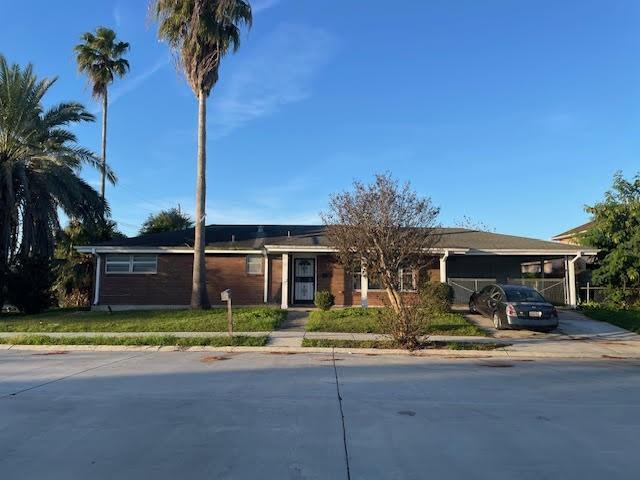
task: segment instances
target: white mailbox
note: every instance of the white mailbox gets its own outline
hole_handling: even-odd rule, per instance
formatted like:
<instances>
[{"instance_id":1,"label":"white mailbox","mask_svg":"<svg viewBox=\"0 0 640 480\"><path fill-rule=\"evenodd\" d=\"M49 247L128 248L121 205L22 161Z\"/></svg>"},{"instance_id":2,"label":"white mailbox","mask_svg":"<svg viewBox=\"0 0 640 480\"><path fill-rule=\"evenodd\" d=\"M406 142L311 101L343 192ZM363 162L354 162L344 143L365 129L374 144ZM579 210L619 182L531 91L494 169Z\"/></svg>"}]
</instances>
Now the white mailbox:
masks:
<instances>
[{"instance_id":1,"label":"white mailbox","mask_svg":"<svg viewBox=\"0 0 640 480\"><path fill-rule=\"evenodd\" d=\"M231 290L232 289L227 289L221 292L221 301L227 301L231 300L232 295Z\"/></svg>"}]
</instances>

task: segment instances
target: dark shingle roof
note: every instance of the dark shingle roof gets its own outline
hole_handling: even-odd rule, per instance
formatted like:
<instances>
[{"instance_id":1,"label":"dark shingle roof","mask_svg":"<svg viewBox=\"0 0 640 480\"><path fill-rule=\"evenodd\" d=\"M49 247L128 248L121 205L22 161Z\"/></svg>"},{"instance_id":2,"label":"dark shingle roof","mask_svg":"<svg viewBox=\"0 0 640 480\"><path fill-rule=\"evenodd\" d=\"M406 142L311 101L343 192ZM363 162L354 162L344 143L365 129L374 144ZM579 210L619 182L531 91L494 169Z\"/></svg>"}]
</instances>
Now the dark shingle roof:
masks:
<instances>
[{"instance_id":1,"label":"dark shingle roof","mask_svg":"<svg viewBox=\"0 0 640 480\"><path fill-rule=\"evenodd\" d=\"M324 247L331 246L325 234L325 227L316 225L208 225L205 235L207 248L234 249L259 249L265 246ZM521 250L576 251L582 248L564 244L536 239L461 228L442 228L437 230L441 235L438 247L442 248L482 250L500 249L505 250ZM99 246L138 247L155 247L192 248L194 239L194 229L157 233L103 243Z\"/></svg>"},{"instance_id":2,"label":"dark shingle roof","mask_svg":"<svg viewBox=\"0 0 640 480\"><path fill-rule=\"evenodd\" d=\"M554 236L553 239L560 239L573 236L580 233L584 232L590 228L594 224L593 220L573 228L561 233Z\"/></svg>"}]
</instances>

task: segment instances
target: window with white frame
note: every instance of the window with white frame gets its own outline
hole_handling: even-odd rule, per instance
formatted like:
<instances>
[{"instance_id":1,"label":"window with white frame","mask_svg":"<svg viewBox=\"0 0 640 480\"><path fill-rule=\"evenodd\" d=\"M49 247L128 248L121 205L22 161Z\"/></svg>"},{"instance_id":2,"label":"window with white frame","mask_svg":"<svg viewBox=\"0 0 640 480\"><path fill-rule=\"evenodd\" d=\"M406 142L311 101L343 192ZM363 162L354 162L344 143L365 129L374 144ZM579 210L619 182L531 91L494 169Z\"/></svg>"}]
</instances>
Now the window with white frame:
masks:
<instances>
[{"instance_id":1,"label":"window with white frame","mask_svg":"<svg viewBox=\"0 0 640 480\"><path fill-rule=\"evenodd\" d=\"M403 268L399 270L400 286L401 291L408 292L412 292L417 290L416 285L416 279L415 270L411 268Z\"/></svg>"},{"instance_id":2,"label":"window with white frame","mask_svg":"<svg viewBox=\"0 0 640 480\"><path fill-rule=\"evenodd\" d=\"M157 255L142 254L138 255L118 254L114 254L112 255L107 255L105 261L105 272L108 274L153 274L157 273Z\"/></svg>"},{"instance_id":3,"label":"window with white frame","mask_svg":"<svg viewBox=\"0 0 640 480\"><path fill-rule=\"evenodd\" d=\"M368 278L368 290L371 291L380 290L384 290L381 282L379 278L369 273ZM361 290L361 286L362 280L359 266L353 274L353 289L357 291Z\"/></svg>"},{"instance_id":4,"label":"window with white frame","mask_svg":"<svg viewBox=\"0 0 640 480\"><path fill-rule=\"evenodd\" d=\"M415 270L410 268L399 269L398 276L400 283L400 290L406 292L413 292L417 290L417 286ZM368 291L384 290L381 282L379 278L369 275L368 280ZM361 275L359 270L353 273L353 289L357 291L361 290Z\"/></svg>"},{"instance_id":5,"label":"window with white frame","mask_svg":"<svg viewBox=\"0 0 640 480\"><path fill-rule=\"evenodd\" d=\"M258 275L262 274L263 262L263 257L260 255L248 255L246 258L246 273L250 275Z\"/></svg>"}]
</instances>

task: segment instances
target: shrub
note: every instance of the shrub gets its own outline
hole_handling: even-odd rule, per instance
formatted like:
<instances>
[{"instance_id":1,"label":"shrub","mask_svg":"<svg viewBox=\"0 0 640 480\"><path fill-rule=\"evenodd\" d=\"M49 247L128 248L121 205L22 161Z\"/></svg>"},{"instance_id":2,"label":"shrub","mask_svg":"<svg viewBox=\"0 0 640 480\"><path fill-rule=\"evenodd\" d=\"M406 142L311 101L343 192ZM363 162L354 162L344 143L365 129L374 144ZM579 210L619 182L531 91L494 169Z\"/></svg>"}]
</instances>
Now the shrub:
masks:
<instances>
[{"instance_id":1,"label":"shrub","mask_svg":"<svg viewBox=\"0 0 640 480\"><path fill-rule=\"evenodd\" d=\"M330 309L334 305L335 301L335 296L328 291L324 290L316 293L315 301L314 302L316 307L322 310L326 311Z\"/></svg>"},{"instance_id":2,"label":"shrub","mask_svg":"<svg viewBox=\"0 0 640 480\"><path fill-rule=\"evenodd\" d=\"M639 293L637 289L609 286L604 289L603 302L607 307L618 309L628 309L634 306L638 306L640 302Z\"/></svg>"},{"instance_id":3,"label":"shrub","mask_svg":"<svg viewBox=\"0 0 640 480\"><path fill-rule=\"evenodd\" d=\"M398 312L389 307L382 310L382 322L384 330L390 334L398 345L409 350L414 350L418 347L420 343L418 338L424 325L428 321L425 317L424 309L417 303L409 303L403 305Z\"/></svg>"},{"instance_id":4,"label":"shrub","mask_svg":"<svg viewBox=\"0 0 640 480\"><path fill-rule=\"evenodd\" d=\"M25 257L17 259L11 267L8 277L8 301L26 314L30 314L39 313L50 307L54 301L52 290L53 277L51 263L47 258L39 257Z\"/></svg>"},{"instance_id":5,"label":"shrub","mask_svg":"<svg viewBox=\"0 0 640 480\"><path fill-rule=\"evenodd\" d=\"M421 306L428 315L437 315L450 312L454 297L454 291L452 287L446 283L436 282L426 282L420 289L419 293Z\"/></svg>"}]
</instances>

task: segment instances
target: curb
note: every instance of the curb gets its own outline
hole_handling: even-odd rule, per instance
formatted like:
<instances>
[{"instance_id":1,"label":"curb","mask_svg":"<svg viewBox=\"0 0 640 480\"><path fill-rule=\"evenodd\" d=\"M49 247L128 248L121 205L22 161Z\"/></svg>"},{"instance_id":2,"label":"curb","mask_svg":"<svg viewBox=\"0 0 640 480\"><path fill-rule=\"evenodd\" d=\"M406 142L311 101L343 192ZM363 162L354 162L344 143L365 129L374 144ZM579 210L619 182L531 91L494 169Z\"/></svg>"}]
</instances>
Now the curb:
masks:
<instances>
[{"instance_id":1,"label":"curb","mask_svg":"<svg viewBox=\"0 0 640 480\"><path fill-rule=\"evenodd\" d=\"M389 355L419 357L450 358L491 358L514 359L562 359L585 360L640 360L640 354L634 355L590 355L580 354L534 353L500 350L487 351L438 349L428 350L420 350L411 352L399 349L349 348L315 347L231 347L213 347L209 346L195 347L153 346L91 345L16 345L0 344L0 350L34 351L77 352L158 352L164 353L175 352L217 352L240 353L257 353L291 355L296 354L330 354L334 353L347 355L354 354L361 354L371 356Z\"/></svg>"}]
</instances>

